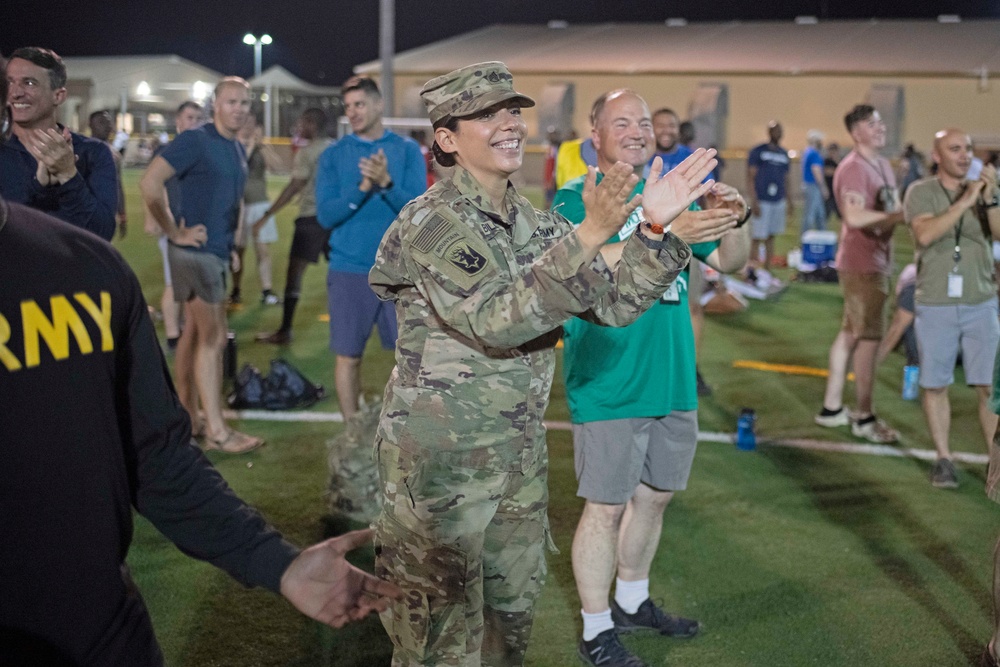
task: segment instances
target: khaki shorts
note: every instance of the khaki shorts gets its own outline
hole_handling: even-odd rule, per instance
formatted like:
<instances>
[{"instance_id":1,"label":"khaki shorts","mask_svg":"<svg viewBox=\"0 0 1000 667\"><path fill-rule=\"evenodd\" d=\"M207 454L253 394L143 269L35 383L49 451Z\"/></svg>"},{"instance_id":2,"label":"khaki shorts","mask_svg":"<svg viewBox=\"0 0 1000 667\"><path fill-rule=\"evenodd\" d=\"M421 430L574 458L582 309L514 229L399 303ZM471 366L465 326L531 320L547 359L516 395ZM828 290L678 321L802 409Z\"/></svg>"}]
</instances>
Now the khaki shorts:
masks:
<instances>
[{"instance_id":1,"label":"khaki shorts","mask_svg":"<svg viewBox=\"0 0 1000 667\"><path fill-rule=\"evenodd\" d=\"M884 308L889 292L889 277L879 273L862 273L840 272L839 280L844 296L844 310L842 328L852 334L858 340L881 340L885 332Z\"/></svg>"},{"instance_id":2,"label":"khaki shorts","mask_svg":"<svg viewBox=\"0 0 1000 667\"><path fill-rule=\"evenodd\" d=\"M226 296L226 278L227 262L211 253L187 249L172 244L168 245L168 255L173 285L175 302L183 304L196 297L207 303L214 304L222 303Z\"/></svg>"}]
</instances>

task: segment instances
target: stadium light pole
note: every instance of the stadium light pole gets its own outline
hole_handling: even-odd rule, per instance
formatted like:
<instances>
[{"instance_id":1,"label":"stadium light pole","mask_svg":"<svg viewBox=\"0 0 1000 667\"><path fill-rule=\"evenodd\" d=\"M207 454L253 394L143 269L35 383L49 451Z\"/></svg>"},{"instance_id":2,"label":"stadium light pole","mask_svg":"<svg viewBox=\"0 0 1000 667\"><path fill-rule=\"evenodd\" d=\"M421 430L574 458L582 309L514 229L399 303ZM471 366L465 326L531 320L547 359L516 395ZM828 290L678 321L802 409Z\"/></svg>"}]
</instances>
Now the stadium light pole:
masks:
<instances>
[{"instance_id":1,"label":"stadium light pole","mask_svg":"<svg viewBox=\"0 0 1000 667\"><path fill-rule=\"evenodd\" d=\"M262 46L271 44L273 40L270 35L264 34L258 39L252 33L247 33L242 40L245 44L254 46L254 76L258 78L261 74L262 64Z\"/></svg>"}]
</instances>

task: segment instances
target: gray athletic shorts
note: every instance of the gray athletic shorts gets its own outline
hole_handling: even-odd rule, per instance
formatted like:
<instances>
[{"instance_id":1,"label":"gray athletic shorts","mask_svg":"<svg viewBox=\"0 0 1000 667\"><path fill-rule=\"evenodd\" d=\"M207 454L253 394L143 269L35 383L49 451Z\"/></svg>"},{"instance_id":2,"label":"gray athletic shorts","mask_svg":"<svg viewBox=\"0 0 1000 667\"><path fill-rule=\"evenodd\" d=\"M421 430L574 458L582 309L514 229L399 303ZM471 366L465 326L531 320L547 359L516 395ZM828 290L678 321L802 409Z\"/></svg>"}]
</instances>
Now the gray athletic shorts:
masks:
<instances>
[{"instance_id":1,"label":"gray athletic shorts","mask_svg":"<svg viewBox=\"0 0 1000 667\"><path fill-rule=\"evenodd\" d=\"M168 245L168 255L172 277L175 301L182 304L196 297L207 303L214 304L222 303L226 296L226 280L227 262L211 253L187 249L172 244Z\"/></svg>"},{"instance_id":2,"label":"gray athletic shorts","mask_svg":"<svg viewBox=\"0 0 1000 667\"><path fill-rule=\"evenodd\" d=\"M164 285L168 287L172 287L172 277L170 271L168 252L169 241L165 235L161 235L158 240L158 244L161 252L164 270Z\"/></svg>"},{"instance_id":3,"label":"gray athletic shorts","mask_svg":"<svg viewBox=\"0 0 1000 667\"><path fill-rule=\"evenodd\" d=\"M998 318L998 303L995 297L980 304L932 305L916 304L914 329L916 334L920 361L920 386L924 388L942 388L954 383L954 370L960 345L966 381L968 385L992 386L994 362L1000 340L1000 322Z\"/></svg>"},{"instance_id":4,"label":"gray athletic shorts","mask_svg":"<svg viewBox=\"0 0 1000 667\"><path fill-rule=\"evenodd\" d=\"M760 216L752 216L750 223L752 239L761 241L782 234L786 228L786 219L787 203L785 199L775 202L759 201Z\"/></svg>"},{"instance_id":5,"label":"gray athletic shorts","mask_svg":"<svg viewBox=\"0 0 1000 667\"><path fill-rule=\"evenodd\" d=\"M662 418L635 418L589 422L573 425L574 454L579 496L591 501L609 504L624 504L631 498L640 482L660 491L678 491L686 488L697 445L697 411L674 411Z\"/></svg>"}]
</instances>

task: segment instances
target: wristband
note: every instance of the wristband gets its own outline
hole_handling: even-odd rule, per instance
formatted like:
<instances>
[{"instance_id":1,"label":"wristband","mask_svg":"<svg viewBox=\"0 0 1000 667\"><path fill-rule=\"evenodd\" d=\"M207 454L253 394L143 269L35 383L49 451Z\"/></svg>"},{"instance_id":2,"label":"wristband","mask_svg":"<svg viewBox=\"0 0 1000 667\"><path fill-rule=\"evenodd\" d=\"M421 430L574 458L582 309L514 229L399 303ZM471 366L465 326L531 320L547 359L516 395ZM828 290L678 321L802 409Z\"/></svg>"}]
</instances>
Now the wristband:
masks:
<instances>
[{"instance_id":1,"label":"wristband","mask_svg":"<svg viewBox=\"0 0 1000 667\"><path fill-rule=\"evenodd\" d=\"M745 202L745 207L746 211L744 217L737 222L734 228L740 228L746 224L750 220L752 216L752 208L749 204Z\"/></svg>"}]
</instances>

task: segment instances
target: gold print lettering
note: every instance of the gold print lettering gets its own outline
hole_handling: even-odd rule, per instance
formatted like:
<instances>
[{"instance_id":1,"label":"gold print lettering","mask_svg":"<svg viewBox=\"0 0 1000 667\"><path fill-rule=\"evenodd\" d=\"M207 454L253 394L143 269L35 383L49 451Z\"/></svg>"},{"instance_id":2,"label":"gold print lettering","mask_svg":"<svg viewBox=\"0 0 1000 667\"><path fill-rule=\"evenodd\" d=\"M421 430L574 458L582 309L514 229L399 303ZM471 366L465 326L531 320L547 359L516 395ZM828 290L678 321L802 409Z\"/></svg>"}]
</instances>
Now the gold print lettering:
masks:
<instances>
[{"instance_id":1,"label":"gold print lettering","mask_svg":"<svg viewBox=\"0 0 1000 667\"><path fill-rule=\"evenodd\" d=\"M30 368L40 364L40 338L44 340L54 359L63 360L69 356L69 331L73 333L82 354L93 353L93 344L83 322L66 297L62 295L49 297L52 316L51 322L45 315L35 301L22 301L21 310L24 338L24 346L25 366Z\"/></svg>"},{"instance_id":2,"label":"gold print lettering","mask_svg":"<svg viewBox=\"0 0 1000 667\"><path fill-rule=\"evenodd\" d=\"M20 362L12 352L8 349L6 345L10 339L11 333L11 328L6 318L0 313L0 361L6 368L9 372L20 370L22 366Z\"/></svg>"},{"instance_id":3,"label":"gold print lettering","mask_svg":"<svg viewBox=\"0 0 1000 667\"><path fill-rule=\"evenodd\" d=\"M81 292L74 294L74 299L87 311L99 328L101 335L101 350L105 352L114 351L114 342L111 329L111 298L109 292L104 291L100 292L101 304L100 309L86 293Z\"/></svg>"}]
</instances>

